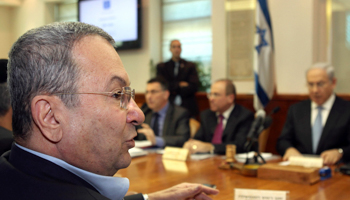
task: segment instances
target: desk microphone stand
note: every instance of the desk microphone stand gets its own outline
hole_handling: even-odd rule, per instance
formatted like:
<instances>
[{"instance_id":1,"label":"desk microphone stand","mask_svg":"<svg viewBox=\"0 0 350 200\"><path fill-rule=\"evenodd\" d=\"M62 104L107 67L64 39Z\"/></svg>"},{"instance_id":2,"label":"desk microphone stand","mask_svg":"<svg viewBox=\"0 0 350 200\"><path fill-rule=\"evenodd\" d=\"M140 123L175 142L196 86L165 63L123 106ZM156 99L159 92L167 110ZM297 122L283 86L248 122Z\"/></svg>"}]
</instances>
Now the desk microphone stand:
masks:
<instances>
[{"instance_id":1,"label":"desk microphone stand","mask_svg":"<svg viewBox=\"0 0 350 200\"><path fill-rule=\"evenodd\" d=\"M264 130L264 126L260 126L256 133L250 140L249 144L246 147L247 155L252 149L256 151L255 152L253 158L251 159L249 159L248 155L245 164L257 164L259 165L267 163L261 155L259 148L259 136L262 132ZM259 162L259 158L261 158L262 162L262 163ZM255 148L252 148L253 147Z\"/></svg>"}]
</instances>

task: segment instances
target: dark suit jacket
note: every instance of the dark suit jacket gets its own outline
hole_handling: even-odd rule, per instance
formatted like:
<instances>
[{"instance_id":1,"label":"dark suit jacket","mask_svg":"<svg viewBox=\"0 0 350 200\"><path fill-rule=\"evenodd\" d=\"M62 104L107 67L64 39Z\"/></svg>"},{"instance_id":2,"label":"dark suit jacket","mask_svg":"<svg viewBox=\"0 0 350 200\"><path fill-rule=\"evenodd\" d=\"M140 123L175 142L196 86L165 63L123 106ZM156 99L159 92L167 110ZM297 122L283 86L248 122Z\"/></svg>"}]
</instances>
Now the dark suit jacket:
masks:
<instances>
[{"instance_id":1,"label":"dark suit jacket","mask_svg":"<svg viewBox=\"0 0 350 200\"><path fill-rule=\"evenodd\" d=\"M0 156L5 152L11 149L11 146L13 142L13 136L12 132L0 126Z\"/></svg>"},{"instance_id":2,"label":"dark suit jacket","mask_svg":"<svg viewBox=\"0 0 350 200\"><path fill-rule=\"evenodd\" d=\"M301 154L313 154L312 149L312 140L311 117L311 100L306 100L293 105L289 109L286 121L281 134L277 142L277 151L283 156L285 152L289 147L295 147ZM343 160L350 161L350 102L344 100L338 97L337 96L332 107L323 130L317 149L316 154L321 154L323 151L336 148L342 148L344 152L343 156Z\"/></svg>"},{"instance_id":3,"label":"dark suit jacket","mask_svg":"<svg viewBox=\"0 0 350 200\"><path fill-rule=\"evenodd\" d=\"M7 152L0 157L0 195L1 199L11 200L26 199L30 199L71 200L107 200L109 199L98 193L96 189L84 180L63 168L53 163L23 150L14 145L13 144L11 151ZM124 198L128 200L144 200L141 194L133 196L137 198Z\"/></svg>"},{"instance_id":4,"label":"dark suit jacket","mask_svg":"<svg viewBox=\"0 0 350 200\"><path fill-rule=\"evenodd\" d=\"M175 105L169 104L169 105L164 122L162 136L165 141L165 145L167 146L171 146L182 147L185 142L189 139L190 135L189 120L190 116L189 112L185 109L181 107ZM153 112L147 106L143 106L142 109L145 115L145 119L144 123L151 125L151 120ZM137 138L136 139L140 140L144 140L147 138L142 134L138 134Z\"/></svg>"},{"instance_id":5,"label":"dark suit jacket","mask_svg":"<svg viewBox=\"0 0 350 200\"><path fill-rule=\"evenodd\" d=\"M225 154L227 144L236 144L236 152L239 153L244 152L244 145L246 141L248 132L252 123L254 119L254 114L249 110L240 105L236 104L229 117L225 128L223 132L222 139L223 144L214 144L215 148L214 153L221 154ZM195 133L194 139L200 140L206 142L211 142L214 134L215 128L216 128L218 119L217 118L216 113L208 109L201 113L201 124L200 128L196 134Z\"/></svg>"},{"instance_id":6,"label":"dark suit jacket","mask_svg":"<svg viewBox=\"0 0 350 200\"><path fill-rule=\"evenodd\" d=\"M175 78L174 74L175 62L171 60L164 63L157 64L157 76L163 77L169 84L170 97L168 98L172 104L176 96L176 95L180 95L182 99L182 103L181 106L185 108L190 112L191 116L195 116L199 113L198 107L195 96L195 94L198 90L199 84L199 80L198 75L195 64L191 62L181 59L178 74ZM180 87L178 83L182 81L185 81L189 83L189 87Z\"/></svg>"}]
</instances>

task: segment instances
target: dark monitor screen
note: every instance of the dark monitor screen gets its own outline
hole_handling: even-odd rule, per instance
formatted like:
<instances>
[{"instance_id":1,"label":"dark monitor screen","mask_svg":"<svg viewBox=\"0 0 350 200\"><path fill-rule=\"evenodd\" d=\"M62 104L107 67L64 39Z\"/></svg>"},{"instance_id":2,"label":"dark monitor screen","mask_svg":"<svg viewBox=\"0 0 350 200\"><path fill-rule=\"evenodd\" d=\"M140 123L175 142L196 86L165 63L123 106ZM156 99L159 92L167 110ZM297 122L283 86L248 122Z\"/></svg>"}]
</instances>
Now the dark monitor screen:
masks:
<instances>
[{"instance_id":1,"label":"dark monitor screen","mask_svg":"<svg viewBox=\"0 0 350 200\"><path fill-rule=\"evenodd\" d=\"M90 24L100 27L112 36L116 42L116 47L118 50L127 49L135 49L141 47L141 0L78 0L78 18L80 22L84 22Z\"/></svg>"}]
</instances>

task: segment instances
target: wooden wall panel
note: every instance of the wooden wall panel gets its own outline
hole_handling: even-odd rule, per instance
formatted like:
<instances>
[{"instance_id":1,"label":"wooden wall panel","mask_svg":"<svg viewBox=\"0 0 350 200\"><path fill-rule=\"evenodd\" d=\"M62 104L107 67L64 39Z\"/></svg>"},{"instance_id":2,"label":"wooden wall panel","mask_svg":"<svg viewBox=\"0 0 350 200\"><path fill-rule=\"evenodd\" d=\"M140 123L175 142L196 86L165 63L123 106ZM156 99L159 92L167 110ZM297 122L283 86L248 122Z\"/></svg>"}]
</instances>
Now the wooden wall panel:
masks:
<instances>
[{"instance_id":1,"label":"wooden wall panel","mask_svg":"<svg viewBox=\"0 0 350 200\"><path fill-rule=\"evenodd\" d=\"M308 95L275 95L268 105L265 110L268 115L275 107L280 106L280 111L272 115L273 121L271 125L270 135L269 135L265 151L277 154L277 152L275 149L277 139L281 132L286 119L287 114L289 106L300 101L308 99ZM253 112L255 112L253 105L253 95L243 95L239 94L236 98L236 103L244 106L249 109ZM200 112L209 108L208 100L205 93L197 93L196 96ZM144 94L138 93L135 97L136 102L140 107L145 101ZM340 97L350 101L350 95L338 95ZM199 116L196 117L199 119Z\"/></svg>"}]
</instances>

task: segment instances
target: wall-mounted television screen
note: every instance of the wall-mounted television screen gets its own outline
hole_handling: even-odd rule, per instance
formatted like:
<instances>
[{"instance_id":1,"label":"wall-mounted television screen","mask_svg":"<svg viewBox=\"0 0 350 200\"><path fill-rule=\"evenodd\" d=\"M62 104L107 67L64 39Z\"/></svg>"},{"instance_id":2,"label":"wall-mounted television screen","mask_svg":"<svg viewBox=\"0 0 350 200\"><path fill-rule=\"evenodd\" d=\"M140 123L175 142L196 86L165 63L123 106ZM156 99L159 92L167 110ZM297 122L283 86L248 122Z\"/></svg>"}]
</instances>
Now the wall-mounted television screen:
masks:
<instances>
[{"instance_id":1,"label":"wall-mounted television screen","mask_svg":"<svg viewBox=\"0 0 350 200\"><path fill-rule=\"evenodd\" d=\"M84 22L90 24L100 27L112 36L116 42L116 50L131 49L141 48L141 0L78 0L78 18L80 22Z\"/></svg>"}]
</instances>

